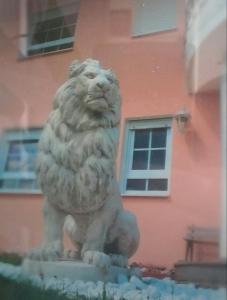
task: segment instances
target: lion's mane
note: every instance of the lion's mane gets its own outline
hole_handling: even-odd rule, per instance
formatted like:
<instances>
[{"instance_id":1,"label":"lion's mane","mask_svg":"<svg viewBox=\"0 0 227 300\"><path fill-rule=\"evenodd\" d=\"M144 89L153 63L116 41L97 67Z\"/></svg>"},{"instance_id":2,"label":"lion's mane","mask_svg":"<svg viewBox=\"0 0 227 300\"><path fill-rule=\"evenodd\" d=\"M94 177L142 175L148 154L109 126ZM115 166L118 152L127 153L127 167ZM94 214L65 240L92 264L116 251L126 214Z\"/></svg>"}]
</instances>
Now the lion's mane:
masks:
<instances>
[{"instance_id":1,"label":"lion's mane","mask_svg":"<svg viewBox=\"0 0 227 300\"><path fill-rule=\"evenodd\" d=\"M88 59L83 64L77 61L72 64L70 70L70 77L57 91L54 101L53 109L45 126L39 142L39 153L37 161L37 172L40 185L43 192L49 201L63 210L75 213L86 213L94 211L98 209L104 204L107 197L114 192L115 186L115 163L118 140L118 129L120 118L120 100L118 83L112 71L102 69L97 61ZM105 88L105 98L96 100L97 94L100 98L100 86ZM94 73L96 77L92 80Z\"/></svg>"}]
</instances>

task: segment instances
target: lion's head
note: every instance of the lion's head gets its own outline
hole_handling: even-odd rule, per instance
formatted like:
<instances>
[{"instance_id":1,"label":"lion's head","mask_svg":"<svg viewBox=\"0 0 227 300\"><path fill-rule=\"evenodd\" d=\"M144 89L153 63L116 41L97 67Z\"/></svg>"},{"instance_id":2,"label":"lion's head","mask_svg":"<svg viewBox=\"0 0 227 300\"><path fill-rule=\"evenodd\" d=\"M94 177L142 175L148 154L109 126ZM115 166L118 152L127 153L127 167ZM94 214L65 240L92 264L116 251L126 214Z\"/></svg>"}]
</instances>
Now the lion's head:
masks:
<instances>
[{"instance_id":1,"label":"lion's head","mask_svg":"<svg viewBox=\"0 0 227 300\"><path fill-rule=\"evenodd\" d=\"M63 120L69 125L75 129L82 130L92 128L99 126L110 127L114 127L119 124L120 116L120 104L119 87L117 79L113 72L110 70L103 69L98 61L90 59L88 59L83 62L75 61L71 64L69 78L66 83L61 86L56 95L54 103L54 109L60 109Z\"/></svg>"}]
</instances>

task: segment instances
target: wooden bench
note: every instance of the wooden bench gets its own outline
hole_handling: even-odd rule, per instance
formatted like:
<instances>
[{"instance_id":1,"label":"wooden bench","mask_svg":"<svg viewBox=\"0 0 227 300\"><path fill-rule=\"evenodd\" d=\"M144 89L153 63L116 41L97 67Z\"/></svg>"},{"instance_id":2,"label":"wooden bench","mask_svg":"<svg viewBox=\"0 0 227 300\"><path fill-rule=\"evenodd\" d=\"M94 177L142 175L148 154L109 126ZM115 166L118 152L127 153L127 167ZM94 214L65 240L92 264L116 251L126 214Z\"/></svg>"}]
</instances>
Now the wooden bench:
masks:
<instances>
[{"instance_id":1,"label":"wooden bench","mask_svg":"<svg viewBox=\"0 0 227 300\"><path fill-rule=\"evenodd\" d=\"M210 244L217 245L219 241L219 230L216 228L212 228L198 227L194 225L190 225L192 226L189 226L185 237L184 238L186 242L186 255L185 257L186 261L193 261L194 249L194 245L197 244Z\"/></svg>"}]
</instances>

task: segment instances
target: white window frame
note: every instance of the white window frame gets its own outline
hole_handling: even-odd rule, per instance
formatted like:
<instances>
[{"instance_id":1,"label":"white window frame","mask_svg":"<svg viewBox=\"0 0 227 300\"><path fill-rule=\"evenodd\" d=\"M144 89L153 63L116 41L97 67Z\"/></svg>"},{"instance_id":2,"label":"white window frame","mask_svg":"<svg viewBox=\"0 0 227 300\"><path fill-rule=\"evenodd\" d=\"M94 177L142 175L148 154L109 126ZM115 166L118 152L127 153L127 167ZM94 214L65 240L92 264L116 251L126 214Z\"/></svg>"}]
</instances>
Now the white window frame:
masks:
<instances>
[{"instance_id":1,"label":"white window frame","mask_svg":"<svg viewBox=\"0 0 227 300\"><path fill-rule=\"evenodd\" d=\"M125 132L125 138L123 150L122 158L120 182L120 187L122 196L152 196L165 197L170 195L170 176L171 168L172 146L172 118L168 117L168 118L155 119L135 120L130 120L126 121ZM134 142L134 134L135 130L140 129L152 129L155 128L167 128L166 152L165 169L163 170L131 170L133 156ZM162 179L160 178L167 179L168 183L168 187L167 191L138 191L126 190L127 179Z\"/></svg>"},{"instance_id":2,"label":"white window frame","mask_svg":"<svg viewBox=\"0 0 227 300\"><path fill-rule=\"evenodd\" d=\"M0 137L0 180L9 179L14 179L19 181L21 179L35 180L36 176L35 172L11 172L5 171L5 167L10 147L10 143L14 141L37 140L39 140L41 132L41 128L31 128L33 129L17 130L6 130ZM0 188L0 193L7 193L28 194L26 193L35 194L40 194L41 190L38 188L25 189L21 188Z\"/></svg>"},{"instance_id":3,"label":"white window frame","mask_svg":"<svg viewBox=\"0 0 227 300\"><path fill-rule=\"evenodd\" d=\"M38 56L65 51L73 49L73 48L75 41L75 32L73 36L59 39L58 40L50 41L33 45L31 43L32 35L30 34L29 27L29 19L28 4L29 0L20 0L20 18L19 31L20 29L19 38L19 42L20 54L22 58ZM70 47L58 50L52 50L42 53L33 54L29 54L29 51L43 49L50 47L59 46L64 45L69 43L73 43L72 47ZM61 5L63 6L65 11L69 13L75 12L79 13L80 0L78 0L77 6L73 7L69 5L71 4ZM75 26L75 30L76 30L76 24ZM39 12L37 12L38 16ZM35 15L34 18L36 18Z\"/></svg>"},{"instance_id":4,"label":"white window frame","mask_svg":"<svg viewBox=\"0 0 227 300\"><path fill-rule=\"evenodd\" d=\"M177 28L177 7L176 0L132 0L132 36L135 37L163 32L166 31L173 30Z\"/></svg>"}]
</instances>

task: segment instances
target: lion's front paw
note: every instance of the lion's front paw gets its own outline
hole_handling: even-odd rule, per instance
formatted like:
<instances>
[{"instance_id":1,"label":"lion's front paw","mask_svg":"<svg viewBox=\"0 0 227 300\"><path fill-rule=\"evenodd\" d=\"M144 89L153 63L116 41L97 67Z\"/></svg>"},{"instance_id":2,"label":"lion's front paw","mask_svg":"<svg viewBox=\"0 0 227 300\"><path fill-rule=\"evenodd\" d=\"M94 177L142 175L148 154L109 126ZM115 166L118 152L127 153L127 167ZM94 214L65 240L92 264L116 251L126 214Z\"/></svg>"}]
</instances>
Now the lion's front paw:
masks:
<instances>
[{"instance_id":1,"label":"lion's front paw","mask_svg":"<svg viewBox=\"0 0 227 300\"><path fill-rule=\"evenodd\" d=\"M83 261L88 264L92 264L100 268L107 269L109 268L111 264L111 260L109 256L101 252L97 251L86 251L83 256Z\"/></svg>"},{"instance_id":2,"label":"lion's front paw","mask_svg":"<svg viewBox=\"0 0 227 300\"><path fill-rule=\"evenodd\" d=\"M61 242L57 241L51 243L49 243L37 248L32 249L28 252L26 256L31 259L36 260L52 261L57 260L62 257L63 249Z\"/></svg>"},{"instance_id":3,"label":"lion's front paw","mask_svg":"<svg viewBox=\"0 0 227 300\"><path fill-rule=\"evenodd\" d=\"M80 260L81 258L80 252L76 250L69 249L65 249L63 253L63 257L64 259L75 260Z\"/></svg>"},{"instance_id":4,"label":"lion's front paw","mask_svg":"<svg viewBox=\"0 0 227 300\"><path fill-rule=\"evenodd\" d=\"M111 254L110 256L111 260L111 264L114 265L124 268L127 267L128 263L128 258L126 256L114 254Z\"/></svg>"}]
</instances>

